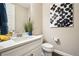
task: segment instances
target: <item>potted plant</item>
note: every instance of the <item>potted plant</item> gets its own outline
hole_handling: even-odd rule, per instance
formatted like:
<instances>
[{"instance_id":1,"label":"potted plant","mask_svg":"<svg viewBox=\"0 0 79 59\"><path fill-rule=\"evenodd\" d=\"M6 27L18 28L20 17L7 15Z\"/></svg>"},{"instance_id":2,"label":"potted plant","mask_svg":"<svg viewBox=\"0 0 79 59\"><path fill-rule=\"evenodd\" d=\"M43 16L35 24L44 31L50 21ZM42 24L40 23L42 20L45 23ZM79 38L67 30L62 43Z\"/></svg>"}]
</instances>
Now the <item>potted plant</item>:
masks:
<instances>
[{"instance_id":1,"label":"potted plant","mask_svg":"<svg viewBox=\"0 0 79 59\"><path fill-rule=\"evenodd\" d=\"M28 34L31 35L32 35L33 25L31 21L30 22L30 17L29 20L27 23Z\"/></svg>"}]
</instances>

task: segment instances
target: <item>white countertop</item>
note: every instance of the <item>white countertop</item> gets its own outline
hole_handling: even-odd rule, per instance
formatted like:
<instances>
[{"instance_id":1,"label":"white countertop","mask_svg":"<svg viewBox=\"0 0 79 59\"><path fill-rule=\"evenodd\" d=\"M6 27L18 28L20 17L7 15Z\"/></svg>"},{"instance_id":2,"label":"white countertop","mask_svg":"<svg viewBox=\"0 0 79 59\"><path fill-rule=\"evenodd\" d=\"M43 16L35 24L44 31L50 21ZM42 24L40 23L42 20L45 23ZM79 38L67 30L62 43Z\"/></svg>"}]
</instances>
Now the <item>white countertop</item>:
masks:
<instances>
[{"instance_id":1,"label":"white countertop","mask_svg":"<svg viewBox=\"0 0 79 59\"><path fill-rule=\"evenodd\" d=\"M42 38L42 35L38 35L36 36L23 37L14 37L7 41L1 42L0 43L0 52L6 51L13 48L20 46L27 43L31 42L40 38Z\"/></svg>"}]
</instances>

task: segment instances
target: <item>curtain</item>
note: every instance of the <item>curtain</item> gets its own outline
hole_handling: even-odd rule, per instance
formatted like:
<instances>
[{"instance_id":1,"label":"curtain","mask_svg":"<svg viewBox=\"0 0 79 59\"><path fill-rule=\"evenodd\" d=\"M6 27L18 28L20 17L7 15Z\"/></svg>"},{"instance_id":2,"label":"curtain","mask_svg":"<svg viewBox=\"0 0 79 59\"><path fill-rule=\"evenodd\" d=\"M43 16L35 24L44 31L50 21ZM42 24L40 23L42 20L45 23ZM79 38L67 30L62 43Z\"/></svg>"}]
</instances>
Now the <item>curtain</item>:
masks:
<instances>
[{"instance_id":1,"label":"curtain","mask_svg":"<svg viewBox=\"0 0 79 59\"><path fill-rule=\"evenodd\" d=\"M0 3L0 26L1 34L4 35L8 33L8 30L7 21L8 23L6 11L5 3Z\"/></svg>"}]
</instances>

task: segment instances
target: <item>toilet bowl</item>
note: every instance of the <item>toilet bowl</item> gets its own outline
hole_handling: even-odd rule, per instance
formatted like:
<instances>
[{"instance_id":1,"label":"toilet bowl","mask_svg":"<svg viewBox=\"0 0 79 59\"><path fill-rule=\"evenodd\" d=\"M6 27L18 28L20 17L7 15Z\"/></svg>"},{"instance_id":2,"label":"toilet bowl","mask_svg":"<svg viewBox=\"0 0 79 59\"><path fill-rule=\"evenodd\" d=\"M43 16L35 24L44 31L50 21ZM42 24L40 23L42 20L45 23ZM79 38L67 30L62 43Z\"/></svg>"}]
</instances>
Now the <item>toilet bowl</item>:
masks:
<instances>
[{"instance_id":1,"label":"toilet bowl","mask_svg":"<svg viewBox=\"0 0 79 59\"><path fill-rule=\"evenodd\" d=\"M52 53L54 49L53 48L54 46L49 43L44 43L42 44L43 54L46 56L52 56Z\"/></svg>"}]
</instances>

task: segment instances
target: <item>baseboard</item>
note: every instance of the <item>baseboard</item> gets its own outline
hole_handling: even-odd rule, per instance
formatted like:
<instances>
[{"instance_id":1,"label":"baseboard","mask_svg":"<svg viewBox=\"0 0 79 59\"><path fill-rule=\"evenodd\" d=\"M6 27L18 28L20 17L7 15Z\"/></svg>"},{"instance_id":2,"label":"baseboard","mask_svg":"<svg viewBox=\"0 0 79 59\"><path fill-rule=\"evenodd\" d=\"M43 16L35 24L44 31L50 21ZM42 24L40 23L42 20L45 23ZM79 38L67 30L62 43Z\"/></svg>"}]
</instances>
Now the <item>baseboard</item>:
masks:
<instances>
[{"instance_id":1,"label":"baseboard","mask_svg":"<svg viewBox=\"0 0 79 59\"><path fill-rule=\"evenodd\" d=\"M56 50L53 51L63 56L73 56L69 54L61 51L59 50L54 49Z\"/></svg>"}]
</instances>

